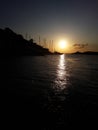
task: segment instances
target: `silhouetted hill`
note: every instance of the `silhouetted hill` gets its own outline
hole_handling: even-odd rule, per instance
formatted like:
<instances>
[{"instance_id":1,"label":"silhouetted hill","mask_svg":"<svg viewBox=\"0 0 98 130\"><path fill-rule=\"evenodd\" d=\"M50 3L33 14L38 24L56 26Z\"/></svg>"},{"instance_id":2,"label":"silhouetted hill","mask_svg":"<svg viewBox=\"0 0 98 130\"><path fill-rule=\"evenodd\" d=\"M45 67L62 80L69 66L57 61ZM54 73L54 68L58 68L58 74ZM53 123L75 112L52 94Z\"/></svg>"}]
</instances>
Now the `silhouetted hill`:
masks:
<instances>
[{"instance_id":1,"label":"silhouetted hill","mask_svg":"<svg viewBox=\"0 0 98 130\"><path fill-rule=\"evenodd\" d=\"M10 55L10 56L25 55L42 55L51 54L48 49L42 47L33 42L33 39L30 39L29 41L23 38L23 36L19 34L17 34L10 29L8 28L4 28L6 29L0 29L0 54L3 56Z\"/></svg>"},{"instance_id":2,"label":"silhouetted hill","mask_svg":"<svg viewBox=\"0 0 98 130\"><path fill-rule=\"evenodd\" d=\"M51 54L57 55L60 55L64 53L56 52L56 51Z\"/></svg>"},{"instance_id":3,"label":"silhouetted hill","mask_svg":"<svg viewBox=\"0 0 98 130\"><path fill-rule=\"evenodd\" d=\"M98 55L98 52L88 51L84 51L86 52L76 52L71 54L79 54L92 55Z\"/></svg>"}]
</instances>

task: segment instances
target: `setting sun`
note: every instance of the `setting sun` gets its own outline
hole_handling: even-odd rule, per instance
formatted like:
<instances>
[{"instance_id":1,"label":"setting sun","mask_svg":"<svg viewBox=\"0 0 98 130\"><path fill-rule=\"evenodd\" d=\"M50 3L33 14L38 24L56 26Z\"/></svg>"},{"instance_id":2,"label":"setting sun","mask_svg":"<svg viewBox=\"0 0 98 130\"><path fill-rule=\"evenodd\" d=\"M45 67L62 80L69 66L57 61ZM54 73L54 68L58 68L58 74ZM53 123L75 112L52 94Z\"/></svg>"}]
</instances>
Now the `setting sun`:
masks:
<instances>
[{"instance_id":1,"label":"setting sun","mask_svg":"<svg viewBox=\"0 0 98 130\"><path fill-rule=\"evenodd\" d=\"M65 49L67 45L67 41L63 40L59 41L59 48L61 49Z\"/></svg>"}]
</instances>

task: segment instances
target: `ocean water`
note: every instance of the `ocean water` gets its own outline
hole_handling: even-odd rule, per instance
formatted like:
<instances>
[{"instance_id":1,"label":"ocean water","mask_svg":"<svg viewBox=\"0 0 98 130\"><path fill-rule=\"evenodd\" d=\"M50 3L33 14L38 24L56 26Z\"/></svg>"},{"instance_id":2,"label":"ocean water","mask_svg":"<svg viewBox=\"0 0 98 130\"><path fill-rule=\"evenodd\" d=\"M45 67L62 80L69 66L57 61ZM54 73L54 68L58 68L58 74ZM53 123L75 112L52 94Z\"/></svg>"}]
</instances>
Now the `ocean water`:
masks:
<instances>
[{"instance_id":1,"label":"ocean water","mask_svg":"<svg viewBox=\"0 0 98 130\"><path fill-rule=\"evenodd\" d=\"M37 129L38 126L42 130L50 130L55 129L53 130L59 129L61 130L67 128L75 128L79 126L84 128L92 125L93 126L97 125L98 119L98 62L98 55L66 55L62 55L36 56L35 57L29 56L1 59L0 65L1 89L1 101L2 111L6 107L8 111L5 111L5 115L9 115L9 111L13 116L13 120L18 114L18 124L21 120L25 119L25 121L29 120L29 123Z\"/></svg>"}]
</instances>

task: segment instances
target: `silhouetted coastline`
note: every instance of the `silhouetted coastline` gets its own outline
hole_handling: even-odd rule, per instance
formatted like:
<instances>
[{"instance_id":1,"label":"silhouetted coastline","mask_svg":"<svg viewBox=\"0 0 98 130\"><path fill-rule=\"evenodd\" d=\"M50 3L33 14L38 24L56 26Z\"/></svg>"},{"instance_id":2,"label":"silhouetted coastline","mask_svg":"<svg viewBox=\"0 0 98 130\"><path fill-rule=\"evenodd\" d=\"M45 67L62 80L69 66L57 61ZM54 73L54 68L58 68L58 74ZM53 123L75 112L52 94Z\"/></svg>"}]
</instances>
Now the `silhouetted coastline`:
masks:
<instances>
[{"instance_id":1,"label":"silhouetted coastline","mask_svg":"<svg viewBox=\"0 0 98 130\"><path fill-rule=\"evenodd\" d=\"M74 53L70 53L72 54L76 54L89 55L98 55L98 52L89 51L81 52L78 51Z\"/></svg>"},{"instance_id":2,"label":"silhouetted coastline","mask_svg":"<svg viewBox=\"0 0 98 130\"><path fill-rule=\"evenodd\" d=\"M22 35L18 34L17 34L14 32L9 28L4 28L6 29L0 29L0 55L3 56L22 56L26 55L27 57L28 55L35 56L39 55L43 56L44 55L57 54L55 55L60 54L59 52L55 52L53 53L48 50L48 49L41 46L36 43L35 43L33 39L28 40L24 39Z\"/></svg>"}]
</instances>

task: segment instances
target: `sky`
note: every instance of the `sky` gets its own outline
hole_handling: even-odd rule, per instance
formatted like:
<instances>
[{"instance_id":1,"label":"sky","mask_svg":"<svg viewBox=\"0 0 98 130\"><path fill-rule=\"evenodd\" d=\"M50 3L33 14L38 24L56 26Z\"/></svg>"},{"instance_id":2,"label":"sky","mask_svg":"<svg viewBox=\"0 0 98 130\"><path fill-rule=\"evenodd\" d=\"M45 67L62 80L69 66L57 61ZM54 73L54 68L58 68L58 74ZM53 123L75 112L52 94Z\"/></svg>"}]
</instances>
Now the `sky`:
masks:
<instances>
[{"instance_id":1,"label":"sky","mask_svg":"<svg viewBox=\"0 0 98 130\"><path fill-rule=\"evenodd\" d=\"M68 45L67 46L63 51L68 52L79 51L77 50L86 51L84 50L98 51L98 36L97 38L98 32L98 0L0 0L0 28L10 27L8 28L10 28L17 33L23 34L22 35L26 38L28 35L27 39L32 38L38 43L39 36L42 44L45 38L47 46L49 46L48 43L49 45L53 39L54 48L58 51L61 51L57 47L58 42L61 40L66 40ZM87 46L83 46L82 48L78 45L87 44ZM78 46L73 46L76 45Z\"/></svg>"}]
</instances>

